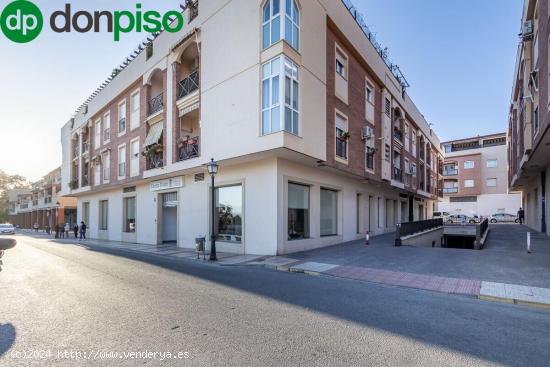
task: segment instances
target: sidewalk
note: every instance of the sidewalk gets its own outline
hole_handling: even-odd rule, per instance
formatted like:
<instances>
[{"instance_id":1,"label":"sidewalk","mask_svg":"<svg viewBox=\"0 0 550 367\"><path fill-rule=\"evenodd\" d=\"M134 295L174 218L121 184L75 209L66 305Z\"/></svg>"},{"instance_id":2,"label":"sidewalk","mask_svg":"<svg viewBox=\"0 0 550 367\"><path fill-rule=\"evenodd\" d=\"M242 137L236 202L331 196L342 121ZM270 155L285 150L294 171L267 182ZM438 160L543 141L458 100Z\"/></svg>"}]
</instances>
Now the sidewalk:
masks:
<instances>
[{"instance_id":1,"label":"sidewalk","mask_svg":"<svg viewBox=\"0 0 550 367\"><path fill-rule=\"evenodd\" d=\"M288 272L301 273L309 275L321 275L388 285L452 294L464 295L486 300L528 305L550 308L550 288L545 288L479 280L388 270L352 265L343 265L335 263L311 261L303 259L303 254L291 255L287 257L279 256L269 256L243 255L217 252L218 266L254 266ZM97 247L108 249L151 254L176 259L181 259L208 262L208 254L197 256L196 250L180 248L172 244L158 245L160 246L106 241L98 240L54 239L46 234L22 232L36 238L49 239L57 243L78 245L92 248Z\"/></svg>"}]
</instances>

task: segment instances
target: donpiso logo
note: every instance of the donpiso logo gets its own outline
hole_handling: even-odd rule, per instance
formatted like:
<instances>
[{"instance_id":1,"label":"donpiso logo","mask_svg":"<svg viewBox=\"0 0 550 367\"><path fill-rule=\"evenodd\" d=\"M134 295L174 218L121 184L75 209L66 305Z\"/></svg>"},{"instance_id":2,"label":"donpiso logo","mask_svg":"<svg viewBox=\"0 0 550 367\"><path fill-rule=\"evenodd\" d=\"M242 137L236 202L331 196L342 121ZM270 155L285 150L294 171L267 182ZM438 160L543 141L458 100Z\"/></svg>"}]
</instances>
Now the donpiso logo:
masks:
<instances>
[{"instance_id":1,"label":"donpiso logo","mask_svg":"<svg viewBox=\"0 0 550 367\"><path fill-rule=\"evenodd\" d=\"M8 4L3 10L0 16L0 27L5 36L12 41L19 43L26 43L35 39L41 32L43 25L43 16L39 8L34 4L27 0L17 0Z\"/></svg>"}]
</instances>

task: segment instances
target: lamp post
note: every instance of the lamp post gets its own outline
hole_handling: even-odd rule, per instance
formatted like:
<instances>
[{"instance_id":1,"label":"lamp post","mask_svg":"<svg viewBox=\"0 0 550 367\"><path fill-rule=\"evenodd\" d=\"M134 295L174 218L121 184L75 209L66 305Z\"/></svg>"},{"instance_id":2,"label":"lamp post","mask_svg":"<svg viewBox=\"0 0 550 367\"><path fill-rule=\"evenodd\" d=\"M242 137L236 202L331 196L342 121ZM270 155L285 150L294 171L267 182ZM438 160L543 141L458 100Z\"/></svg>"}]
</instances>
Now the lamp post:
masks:
<instances>
[{"instance_id":1,"label":"lamp post","mask_svg":"<svg viewBox=\"0 0 550 367\"><path fill-rule=\"evenodd\" d=\"M210 258L209 256L210 261L217 261L216 251L216 247L215 240L216 242L215 225L215 175L217 174L219 166L212 157L211 160L207 165L207 170L211 177L211 245Z\"/></svg>"}]
</instances>

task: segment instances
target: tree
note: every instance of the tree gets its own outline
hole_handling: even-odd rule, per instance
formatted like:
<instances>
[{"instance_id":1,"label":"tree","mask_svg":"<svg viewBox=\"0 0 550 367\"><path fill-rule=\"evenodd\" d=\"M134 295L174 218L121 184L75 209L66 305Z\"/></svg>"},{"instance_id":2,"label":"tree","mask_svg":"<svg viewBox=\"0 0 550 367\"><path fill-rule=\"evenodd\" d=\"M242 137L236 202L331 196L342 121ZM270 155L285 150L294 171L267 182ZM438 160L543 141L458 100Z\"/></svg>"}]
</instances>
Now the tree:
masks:
<instances>
[{"instance_id":1,"label":"tree","mask_svg":"<svg viewBox=\"0 0 550 367\"><path fill-rule=\"evenodd\" d=\"M9 204L8 191L13 189L24 188L29 188L30 184L28 180L22 176L18 175L10 175L0 169L0 223L4 222L8 220L9 210Z\"/></svg>"}]
</instances>

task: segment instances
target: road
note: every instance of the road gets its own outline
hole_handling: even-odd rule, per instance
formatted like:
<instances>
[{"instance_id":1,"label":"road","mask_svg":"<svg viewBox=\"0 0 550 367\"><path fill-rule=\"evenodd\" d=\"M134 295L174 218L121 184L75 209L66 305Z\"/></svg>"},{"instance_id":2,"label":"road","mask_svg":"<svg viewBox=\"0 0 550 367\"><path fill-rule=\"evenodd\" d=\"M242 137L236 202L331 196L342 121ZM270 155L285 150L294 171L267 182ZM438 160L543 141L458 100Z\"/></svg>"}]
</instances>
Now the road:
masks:
<instances>
[{"instance_id":1,"label":"road","mask_svg":"<svg viewBox=\"0 0 550 367\"><path fill-rule=\"evenodd\" d=\"M279 272L260 268L237 266L222 266L170 259L143 253L109 252L68 244L60 244L18 235L19 244L4 257L4 270L0 274L0 366L35 366L138 365L158 366L168 351L177 358L164 359L163 365L216 366L417 366L475 366L496 365L519 366L547 366L550 359L550 310L481 301L470 298L319 276Z\"/></svg>"}]
</instances>

